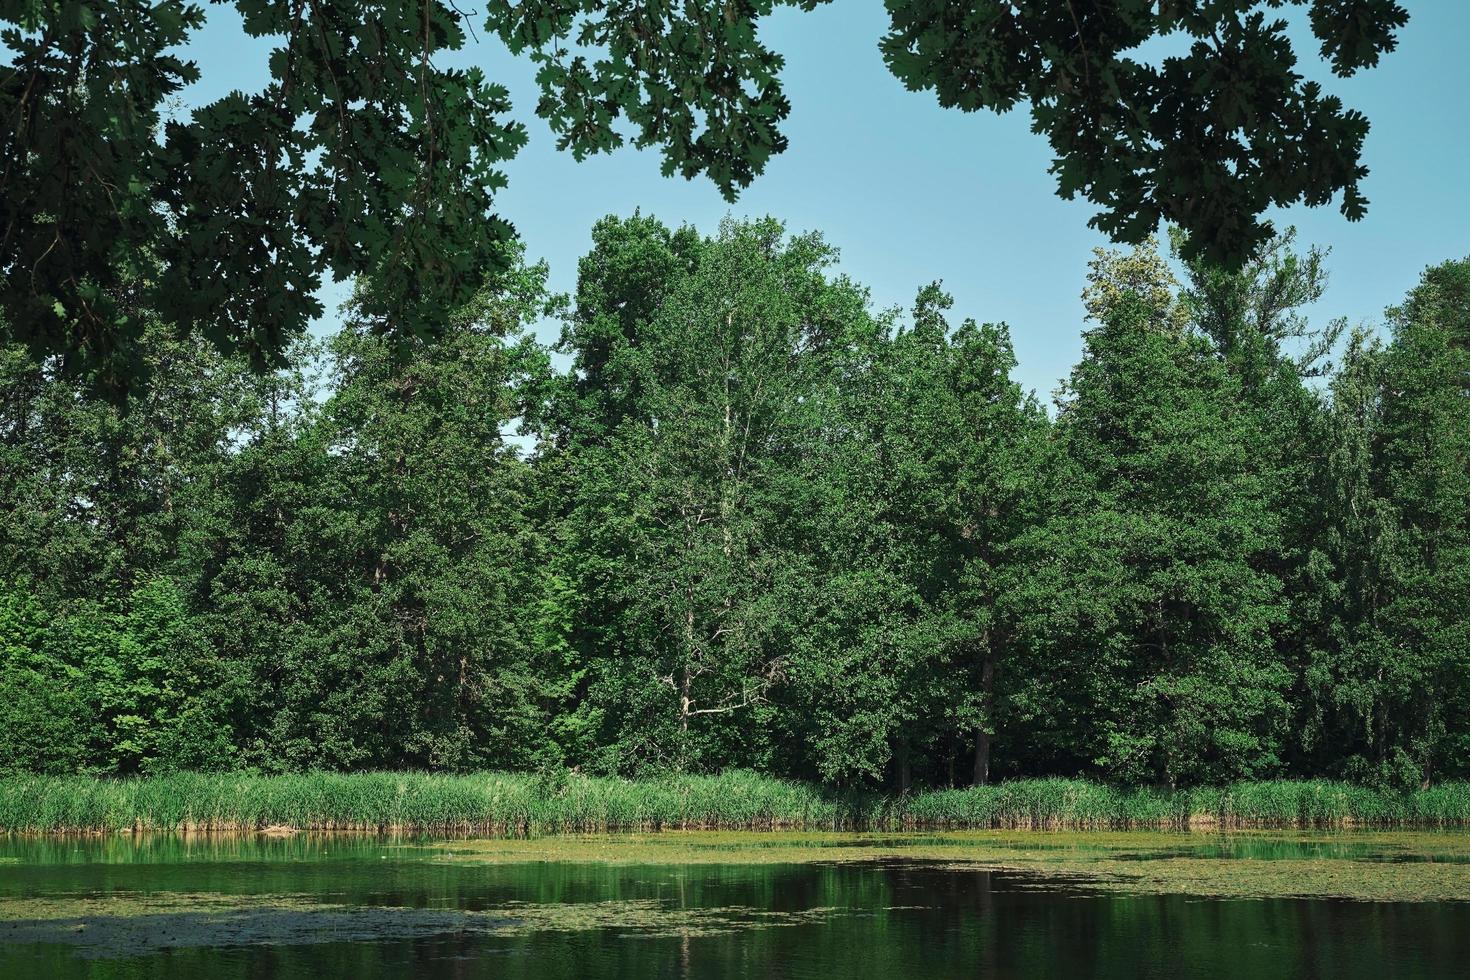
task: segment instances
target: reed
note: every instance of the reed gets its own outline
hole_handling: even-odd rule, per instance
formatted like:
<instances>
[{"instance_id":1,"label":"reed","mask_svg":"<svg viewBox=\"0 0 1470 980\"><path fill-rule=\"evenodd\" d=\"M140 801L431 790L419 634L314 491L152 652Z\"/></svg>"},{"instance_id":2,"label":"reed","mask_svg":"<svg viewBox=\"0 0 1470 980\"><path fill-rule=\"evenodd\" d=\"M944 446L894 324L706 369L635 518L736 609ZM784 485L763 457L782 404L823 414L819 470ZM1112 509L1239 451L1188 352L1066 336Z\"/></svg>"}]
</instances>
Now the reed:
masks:
<instances>
[{"instance_id":1,"label":"reed","mask_svg":"<svg viewBox=\"0 0 1470 980\"><path fill-rule=\"evenodd\" d=\"M1243 782L1222 787L1176 790L1117 786L1074 779L1027 779L987 786L893 795L838 790L736 770L714 775L681 775L639 781L560 774L309 773L274 776L184 773L137 779L19 776L0 779L0 832L255 831L272 829L508 834L671 829L915 829L924 828L1101 829L1218 827L1470 826L1470 783L1447 783L1408 794L1322 780Z\"/></svg>"}]
</instances>

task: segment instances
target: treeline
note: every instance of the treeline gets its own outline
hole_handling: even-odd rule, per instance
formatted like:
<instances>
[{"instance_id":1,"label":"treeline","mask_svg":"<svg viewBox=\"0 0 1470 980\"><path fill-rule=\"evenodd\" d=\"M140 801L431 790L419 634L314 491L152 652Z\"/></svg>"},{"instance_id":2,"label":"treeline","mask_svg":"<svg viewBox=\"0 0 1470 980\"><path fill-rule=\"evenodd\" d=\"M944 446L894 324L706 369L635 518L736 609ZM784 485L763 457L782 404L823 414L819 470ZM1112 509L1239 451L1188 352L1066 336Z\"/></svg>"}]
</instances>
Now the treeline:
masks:
<instances>
[{"instance_id":1,"label":"treeline","mask_svg":"<svg viewBox=\"0 0 1470 980\"><path fill-rule=\"evenodd\" d=\"M1015 359L1006 326L954 320L939 284L921 289L910 314L875 310L862 286L834 273L835 252L817 235L789 236L776 221L726 222L712 238L637 215L598 223L571 298L548 294L545 268L516 261L435 339L405 339L369 282L359 289L342 332L265 377L125 305L150 381L125 407L95 394L61 362L0 346L0 772L160 773L177 770L479 769L649 776L737 768L849 787L937 787L1057 774L1172 787L1278 777L1327 777L1410 788L1470 773L1470 259L1434 267L1386 317L1384 335L1309 327L1301 311L1324 289L1323 256L1283 238L1239 273L1184 262L1181 282L1154 247L1097 256L1087 280L1084 357L1056 393L1053 413L1011 379ZM545 316L564 320L559 359L528 335Z\"/></svg>"}]
</instances>

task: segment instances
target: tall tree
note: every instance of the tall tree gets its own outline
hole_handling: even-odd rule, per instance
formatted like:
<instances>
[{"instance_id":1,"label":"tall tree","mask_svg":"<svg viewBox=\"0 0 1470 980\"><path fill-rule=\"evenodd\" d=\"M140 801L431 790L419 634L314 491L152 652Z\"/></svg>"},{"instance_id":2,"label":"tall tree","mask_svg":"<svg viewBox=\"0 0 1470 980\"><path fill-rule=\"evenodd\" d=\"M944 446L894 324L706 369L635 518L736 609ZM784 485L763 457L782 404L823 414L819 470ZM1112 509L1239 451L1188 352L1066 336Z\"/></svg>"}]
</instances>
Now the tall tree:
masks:
<instances>
[{"instance_id":1,"label":"tall tree","mask_svg":"<svg viewBox=\"0 0 1470 980\"><path fill-rule=\"evenodd\" d=\"M878 344L859 384L846 386L843 407L828 424L839 443L827 473L834 512L821 534L834 543L823 556L830 605L823 644L814 644L806 668L818 769L826 778L877 778L893 759L898 786L908 786L918 753L924 753L932 777L952 778L956 756L967 747L973 754L966 768L977 783L990 779L992 739L1025 672L1011 643L1008 597L1013 584L1014 543L1044 505L1035 480L1049 429L1044 411L1009 378L1015 362L1006 328L967 321L953 331L944 316L953 301L934 283L917 296L911 326Z\"/></svg>"},{"instance_id":2,"label":"tall tree","mask_svg":"<svg viewBox=\"0 0 1470 980\"><path fill-rule=\"evenodd\" d=\"M213 768L233 762L235 735L228 718L241 691L232 667L208 644L190 615L190 600L213 541L230 520L229 500L221 485L235 428L251 416L252 401L241 394L244 366L224 360L195 338L180 339L153 318L142 334L143 351L156 383L127 409L91 397L86 385L60 371L54 359L36 360L17 344L0 349L0 611L0 743L8 765L36 770L134 772L182 767Z\"/></svg>"},{"instance_id":3,"label":"tall tree","mask_svg":"<svg viewBox=\"0 0 1470 980\"><path fill-rule=\"evenodd\" d=\"M1470 621L1464 611L1470 595L1470 293L1470 262L1460 260L1429 269L1403 305L1389 312L1392 340L1385 346L1358 336L1332 389L1334 433L1329 505L1333 518L1322 552L1319 570L1330 630L1312 664L1311 681L1319 725L1343 774L1416 785L1439 773L1465 773L1465 726L1470 699L1465 680L1470 663Z\"/></svg>"},{"instance_id":4,"label":"tall tree","mask_svg":"<svg viewBox=\"0 0 1470 980\"><path fill-rule=\"evenodd\" d=\"M511 228L490 213L493 192L504 182L496 167L524 144L524 128L502 119L508 94L477 71L442 68L435 59L464 45L466 29L453 5L430 0L410 5L363 0L237 4L247 36L279 38L269 57L270 78L258 92L235 91L192 112L166 114L164 107L201 74L177 52L204 25L204 8L184 0L48 0L0 6L6 62L0 76L0 263L0 302L13 338L120 393L147 371L137 343L144 322L118 289L126 283L144 305L182 332L197 332L226 352L242 354L260 368L281 366L287 345L322 311L314 295L324 278L371 273L394 294L402 331L431 334L441 322L436 312L465 303L495 265Z\"/></svg>"},{"instance_id":5,"label":"tall tree","mask_svg":"<svg viewBox=\"0 0 1470 980\"><path fill-rule=\"evenodd\" d=\"M1246 465L1249 420L1235 410L1239 383L1223 368L1205 338L1178 328L1172 311L1129 289L1104 304L1099 325L1087 332L1084 357L1063 390L1058 423L1067 453L1089 489L1059 513L1054 541L1068 549L1059 563L1083 570L1106 586L1076 651L1088 659L1098 764L1117 777L1175 783L1270 773L1278 763L1286 715L1285 689L1291 678L1276 659L1271 636L1284 614L1278 581L1259 567L1257 556L1271 539L1259 479ZM1060 591L1084 585L1055 582Z\"/></svg>"},{"instance_id":6,"label":"tall tree","mask_svg":"<svg viewBox=\"0 0 1470 980\"><path fill-rule=\"evenodd\" d=\"M544 268L511 263L512 270L474 303L456 312L441 339L400 342L388 331L380 295L368 286L359 291L348 325L328 346L331 394L319 407L288 391L297 419L264 424L233 466L243 526L219 559L208 626L221 647L248 664L260 691L251 751L261 765L277 766L529 767L558 760L558 749L545 730L560 679L555 666L541 660L543 536L528 522L530 472L508 436L521 407L521 384L547 370L545 354L522 330L545 311Z\"/></svg>"},{"instance_id":7,"label":"tall tree","mask_svg":"<svg viewBox=\"0 0 1470 980\"><path fill-rule=\"evenodd\" d=\"M636 213L627 220L607 215L592 227L592 249L580 259L574 306L557 347L572 360L564 382L569 388L557 397L554 437L563 443L605 441L624 421L648 421L649 409L645 402L650 364L642 349L642 332L661 307L671 287L696 267L703 243L697 232L686 226L672 231L657 219Z\"/></svg>"},{"instance_id":8,"label":"tall tree","mask_svg":"<svg viewBox=\"0 0 1470 980\"><path fill-rule=\"evenodd\" d=\"M799 541L788 533L805 497L802 462L824 400L819 396L829 354L841 354L849 330L864 317L862 295L849 285L827 279L832 250L814 235L791 238L775 221L723 224L717 236L702 243L689 270L661 283L659 302L622 337L637 336L618 355L623 373L640 378L635 409L618 405L609 437L570 446L577 487L568 532L583 564L582 590L611 620L602 635L590 636L595 680L590 696L603 712L613 753L602 765L617 768L757 761L763 749L759 721L785 672L811 576ZM583 326L639 300L597 287L580 290L583 299L596 294L605 311L582 310L566 335L579 364L593 365L603 338ZM598 245L615 253L626 247L662 249L666 237L632 223L624 227L634 242L609 236ZM582 264L584 273L602 271L615 257L595 255Z\"/></svg>"},{"instance_id":9,"label":"tall tree","mask_svg":"<svg viewBox=\"0 0 1470 980\"><path fill-rule=\"evenodd\" d=\"M1330 435L1323 399L1307 382L1331 374L1331 358L1346 324L1342 318L1314 327L1303 310L1321 298L1327 286L1324 250L1297 251L1294 228L1269 242L1259 257L1232 271L1196 259L1185 263L1186 280L1180 291L1180 308L1193 328L1210 342L1216 357L1235 380L1237 395L1233 411L1248 420L1245 466L1257 482L1266 519L1262 546L1254 559L1257 568L1280 581L1289 614L1276 628L1274 642L1280 659L1294 675L1292 702L1296 712L1308 711L1311 698L1305 690L1312 653L1324 630L1322 583L1317 575L1322 538L1333 515L1325 502ZM1315 727L1303 715L1294 729L1301 734L1289 748L1289 763L1303 772L1317 771L1302 753L1314 752ZM1171 236L1176 254L1181 251L1178 231Z\"/></svg>"}]
</instances>

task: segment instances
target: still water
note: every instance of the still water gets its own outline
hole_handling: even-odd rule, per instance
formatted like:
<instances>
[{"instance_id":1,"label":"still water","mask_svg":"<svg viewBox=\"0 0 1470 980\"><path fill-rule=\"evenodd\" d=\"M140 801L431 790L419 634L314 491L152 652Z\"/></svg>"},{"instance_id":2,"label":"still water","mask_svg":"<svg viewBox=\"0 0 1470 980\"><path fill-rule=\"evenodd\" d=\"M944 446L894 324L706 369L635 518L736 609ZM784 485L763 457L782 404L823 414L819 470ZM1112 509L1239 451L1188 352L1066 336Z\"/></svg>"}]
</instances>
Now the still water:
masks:
<instances>
[{"instance_id":1,"label":"still water","mask_svg":"<svg viewBox=\"0 0 1470 980\"><path fill-rule=\"evenodd\" d=\"M343 836L0 839L0 978L442 978L701 978L1250 977L1363 978L1470 977L1470 840L1452 835L940 835L909 836L688 834L508 841L435 841Z\"/></svg>"}]
</instances>

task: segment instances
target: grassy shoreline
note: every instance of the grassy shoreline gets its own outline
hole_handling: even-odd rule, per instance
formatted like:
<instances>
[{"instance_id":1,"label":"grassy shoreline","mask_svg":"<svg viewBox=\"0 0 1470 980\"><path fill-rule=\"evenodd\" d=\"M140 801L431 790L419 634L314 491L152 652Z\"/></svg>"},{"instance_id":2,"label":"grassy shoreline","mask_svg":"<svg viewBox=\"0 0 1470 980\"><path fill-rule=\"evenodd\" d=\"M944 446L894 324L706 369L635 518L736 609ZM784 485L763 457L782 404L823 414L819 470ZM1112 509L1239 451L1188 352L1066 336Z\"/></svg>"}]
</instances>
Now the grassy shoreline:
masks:
<instances>
[{"instance_id":1,"label":"grassy shoreline","mask_svg":"<svg viewBox=\"0 0 1470 980\"><path fill-rule=\"evenodd\" d=\"M184 773L137 779L29 776L0 777L0 833L87 833L167 831L384 831L453 834L525 834L678 829L968 829L1075 830L1390 827L1421 828L1470 826L1470 783L1449 783L1405 794L1332 781L1265 781L1172 791L1119 787L1073 779L1018 780L985 787L928 791L899 796L841 791L739 771L707 776L676 776L640 781L570 775L377 773L313 773L272 776Z\"/></svg>"}]
</instances>

